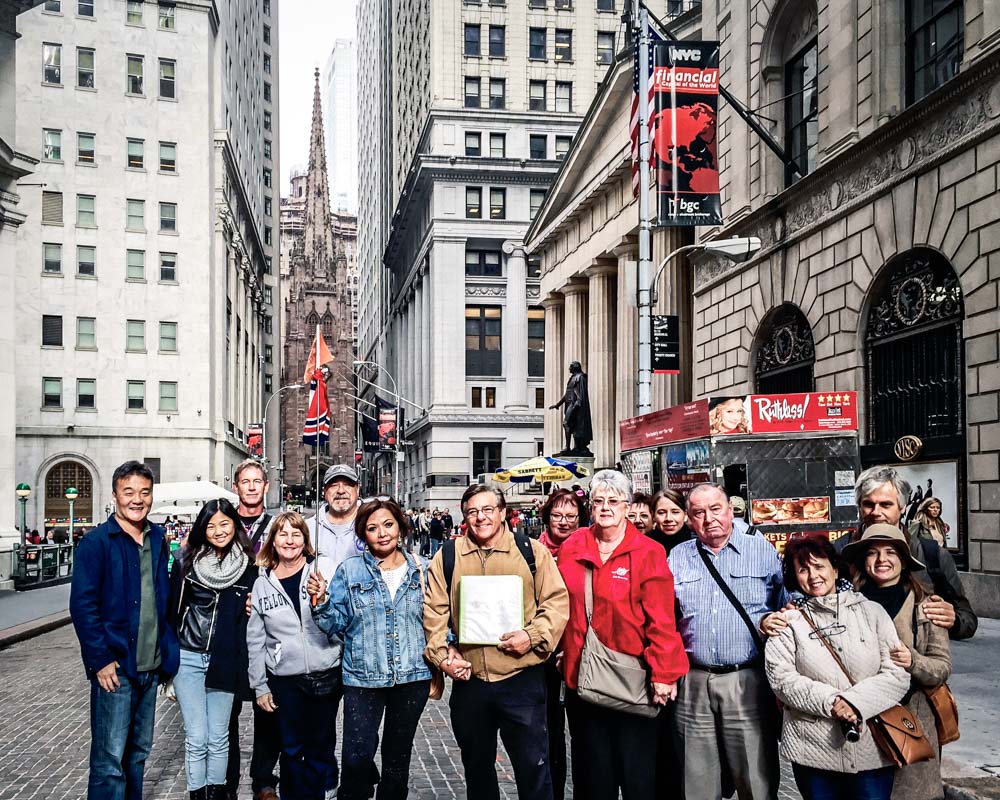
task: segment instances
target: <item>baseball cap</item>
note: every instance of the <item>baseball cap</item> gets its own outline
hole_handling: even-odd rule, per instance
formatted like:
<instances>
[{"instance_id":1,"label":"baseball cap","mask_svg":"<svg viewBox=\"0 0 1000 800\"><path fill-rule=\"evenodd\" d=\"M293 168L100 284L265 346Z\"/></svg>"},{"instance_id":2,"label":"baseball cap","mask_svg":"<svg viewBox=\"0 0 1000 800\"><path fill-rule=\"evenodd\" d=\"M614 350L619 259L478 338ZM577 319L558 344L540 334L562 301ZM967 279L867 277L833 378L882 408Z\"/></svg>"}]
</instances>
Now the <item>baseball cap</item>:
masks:
<instances>
[{"instance_id":1,"label":"baseball cap","mask_svg":"<svg viewBox=\"0 0 1000 800\"><path fill-rule=\"evenodd\" d=\"M746 503L741 496L733 496L730 501L734 512L739 513L744 513L746 510Z\"/></svg>"},{"instance_id":2,"label":"baseball cap","mask_svg":"<svg viewBox=\"0 0 1000 800\"><path fill-rule=\"evenodd\" d=\"M330 467L325 474L323 483L324 487L339 478L344 478L355 484L359 484L359 478L356 472L352 467L345 464L337 464Z\"/></svg>"}]
</instances>

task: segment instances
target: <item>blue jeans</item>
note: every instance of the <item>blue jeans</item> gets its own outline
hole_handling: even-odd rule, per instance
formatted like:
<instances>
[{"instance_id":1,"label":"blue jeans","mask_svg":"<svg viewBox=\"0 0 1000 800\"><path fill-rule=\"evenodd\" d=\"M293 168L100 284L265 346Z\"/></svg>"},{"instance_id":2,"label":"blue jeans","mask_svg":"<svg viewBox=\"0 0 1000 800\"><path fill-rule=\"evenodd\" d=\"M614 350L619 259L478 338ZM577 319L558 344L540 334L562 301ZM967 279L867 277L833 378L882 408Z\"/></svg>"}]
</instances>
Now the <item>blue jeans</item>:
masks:
<instances>
[{"instance_id":1,"label":"blue jeans","mask_svg":"<svg viewBox=\"0 0 1000 800\"><path fill-rule=\"evenodd\" d=\"M142 800L144 768L153 740L157 678L157 672L142 672L132 681L118 668L119 688L112 692L104 691L95 678L91 682L90 714L91 730L90 772L88 782L88 800Z\"/></svg>"},{"instance_id":2,"label":"blue jeans","mask_svg":"<svg viewBox=\"0 0 1000 800\"><path fill-rule=\"evenodd\" d=\"M181 649L179 670L174 679L174 686L184 723L187 784L189 792L210 785L225 785L227 773L229 722L234 703L234 694L205 687L205 678L211 654Z\"/></svg>"},{"instance_id":3,"label":"blue jeans","mask_svg":"<svg viewBox=\"0 0 1000 800\"><path fill-rule=\"evenodd\" d=\"M430 541L430 557L432 558L443 545L443 541L431 538Z\"/></svg>"},{"instance_id":4,"label":"blue jeans","mask_svg":"<svg viewBox=\"0 0 1000 800\"><path fill-rule=\"evenodd\" d=\"M852 774L818 769L794 763L792 767L797 787L805 800L889 800L892 793L895 771L894 767L885 767Z\"/></svg>"}]
</instances>

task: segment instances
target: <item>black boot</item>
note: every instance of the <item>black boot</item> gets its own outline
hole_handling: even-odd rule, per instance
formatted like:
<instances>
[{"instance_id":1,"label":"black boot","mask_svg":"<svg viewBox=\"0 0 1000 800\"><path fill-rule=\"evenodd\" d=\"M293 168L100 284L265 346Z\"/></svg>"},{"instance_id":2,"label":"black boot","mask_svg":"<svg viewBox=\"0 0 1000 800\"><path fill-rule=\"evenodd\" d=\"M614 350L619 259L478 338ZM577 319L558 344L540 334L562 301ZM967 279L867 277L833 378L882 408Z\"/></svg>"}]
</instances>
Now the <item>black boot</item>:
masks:
<instances>
[{"instance_id":1,"label":"black boot","mask_svg":"<svg viewBox=\"0 0 1000 800\"><path fill-rule=\"evenodd\" d=\"M207 800L207 791L208 787L203 787L198 789L189 791L190 800Z\"/></svg>"},{"instance_id":2,"label":"black boot","mask_svg":"<svg viewBox=\"0 0 1000 800\"><path fill-rule=\"evenodd\" d=\"M205 796L205 800L227 800L228 796L228 791L226 785L210 785L206 787L207 793Z\"/></svg>"}]
</instances>

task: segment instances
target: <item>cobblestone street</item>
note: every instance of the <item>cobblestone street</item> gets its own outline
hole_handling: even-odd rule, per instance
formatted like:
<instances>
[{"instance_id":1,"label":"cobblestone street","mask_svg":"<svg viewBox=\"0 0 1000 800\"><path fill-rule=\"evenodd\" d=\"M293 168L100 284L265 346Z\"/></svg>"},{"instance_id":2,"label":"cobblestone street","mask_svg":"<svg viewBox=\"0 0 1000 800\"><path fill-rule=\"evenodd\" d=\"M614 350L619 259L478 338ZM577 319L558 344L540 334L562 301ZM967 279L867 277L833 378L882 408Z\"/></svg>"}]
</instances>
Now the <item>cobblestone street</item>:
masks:
<instances>
[{"instance_id":1,"label":"cobblestone street","mask_svg":"<svg viewBox=\"0 0 1000 800\"><path fill-rule=\"evenodd\" d=\"M0 800L76 800L85 797L89 740L88 715L88 684L84 676L73 628L68 626L0 651L0 706L3 710L3 721L0 725ZM411 768L411 799L465 798L460 758L448 720L446 702L429 702L418 731ZM158 703L153 753L147 763L145 796L154 800L181 800L186 797L183 764L183 730L178 705L161 699ZM502 797L517 798L512 773L502 748L497 761ZM244 714L241 740L244 764L249 761L251 716L248 709ZM782 800L799 797L793 790L782 787ZM251 797L248 782L241 797Z\"/></svg>"}]
</instances>

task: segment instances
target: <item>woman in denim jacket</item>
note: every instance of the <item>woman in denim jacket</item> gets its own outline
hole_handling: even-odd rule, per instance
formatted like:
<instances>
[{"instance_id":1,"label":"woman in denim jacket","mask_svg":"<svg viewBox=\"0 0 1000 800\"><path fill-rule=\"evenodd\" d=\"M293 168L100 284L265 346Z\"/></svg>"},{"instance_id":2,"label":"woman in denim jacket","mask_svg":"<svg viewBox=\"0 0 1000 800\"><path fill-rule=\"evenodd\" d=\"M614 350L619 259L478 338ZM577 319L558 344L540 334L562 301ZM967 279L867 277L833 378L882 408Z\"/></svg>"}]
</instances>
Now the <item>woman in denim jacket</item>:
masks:
<instances>
[{"instance_id":1,"label":"woman in denim jacket","mask_svg":"<svg viewBox=\"0 0 1000 800\"><path fill-rule=\"evenodd\" d=\"M427 562L406 552L402 545L410 525L398 504L389 498L364 501L355 519L355 534L366 547L364 554L347 559L338 567L328 589L322 574L313 573L306 588L314 598L313 614L316 625L326 633L343 638L344 730L342 753L342 780L338 795L339 800L364 800L372 796L376 776L371 767L378 744L379 725L385 716L382 744L382 771L377 800L400 800L407 797L409 766L415 732L429 693L431 672L423 657L425 642L423 626L423 574Z\"/></svg>"}]
</instances>

